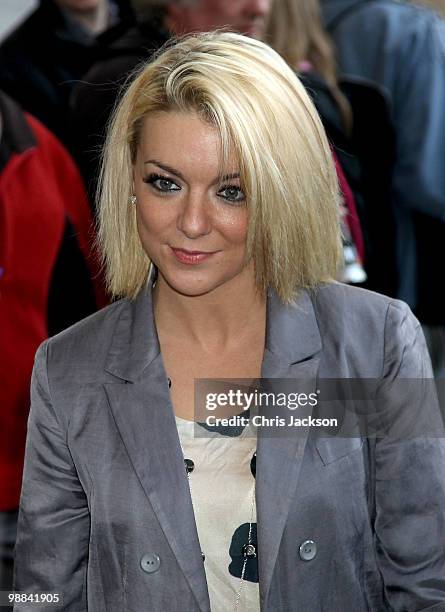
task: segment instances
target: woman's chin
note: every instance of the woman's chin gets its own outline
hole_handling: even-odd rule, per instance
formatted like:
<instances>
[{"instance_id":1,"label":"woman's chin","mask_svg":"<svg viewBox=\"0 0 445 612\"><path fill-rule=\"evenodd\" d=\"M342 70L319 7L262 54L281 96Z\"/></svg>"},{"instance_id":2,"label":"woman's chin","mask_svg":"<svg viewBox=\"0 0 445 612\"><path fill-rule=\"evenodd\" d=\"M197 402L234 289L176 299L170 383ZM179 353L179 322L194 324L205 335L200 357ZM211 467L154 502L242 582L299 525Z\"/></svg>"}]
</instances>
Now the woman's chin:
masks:
<instances>
[{"instance_id":1,"label":"woman's chin","mask_svg":"<svg viewBox=\"0 0 445 612\"><path fill-rule=\"evenodd\" d=\"M253 265L247 265L242 264L236 267L210 266L191 266L186 269L179 269L175 266L157 266L159 280L167 286L172 291L184 296L193 297L197 297L212 294L221 296L222 292L231 291L248 293L255 285L255 281Z\"/></svg>"},{"instance_id":2,"label":"woman's chin","mask_svg":"<svg viewBox=\"0 0 445 612\"><path fill-rule=\"evenodd\" d=\"M169 289L181 295L189 297L197 297L209 294L217 288L220 284L216 282L212 282L208 279L200 277L193 278L192 275L187 275L189 278L184 278L182 274L180 278L176 275L162 276L164 282L168 285Z\"/></svg>"}]
</instances>

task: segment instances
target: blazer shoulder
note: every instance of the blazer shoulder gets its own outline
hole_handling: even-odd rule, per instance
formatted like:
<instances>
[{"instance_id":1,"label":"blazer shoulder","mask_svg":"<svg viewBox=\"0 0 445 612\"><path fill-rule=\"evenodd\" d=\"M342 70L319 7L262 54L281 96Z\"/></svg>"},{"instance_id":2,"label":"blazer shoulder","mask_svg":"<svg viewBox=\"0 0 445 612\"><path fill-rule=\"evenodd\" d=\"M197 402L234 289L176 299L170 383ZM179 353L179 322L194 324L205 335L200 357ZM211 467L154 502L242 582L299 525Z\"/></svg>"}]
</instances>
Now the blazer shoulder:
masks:
<instances>
[{"instance_id":1,"label":"blazer shoulder","mask_svg":"<svg viewBox=\"0 0 445 612\"><path fill-rule=\"evenodd\" d=\"M73 382L85 382L97 380L103 373L105 360L112 340L115 327L123 314L128 310L130 303L128 299L122 299L100 310L45 341L47 345L47 365L49 378L54 380L61 379L66 383Z\"/></svg>"},{"instance_id":2,"label":"blazer shoulder","mask_svg":"<svg viewBox=\"0 0 445 612\"><path fill-rule=\"evenodd\" d=\"M335 319L348 320L348 325L352 326L351 331L356 327L360 328L364 325L378 326L395 325L409 319L416 328L420 325L409 306L403 301L372 291L337 282L323 284L312 293L312 300L317 314L320 319L328 316L331 321Z\"/></svg>"},{"instance_id":3,"label":"blazer shoulder","mask_svg":"<svg viewBox=\"0 0 445 612\"><path fill-rule=\"evenodd\" d=\"M395 350L401 357L407 345L412 344L411 340L422 334L419 330L420 325L407 304L401 301L367 290L339 283L330 283L321 286L311 294L312 300L325 353L333 357L333 363L348 364L348 375L371 377L380 377L390 356Z\"/></svg>"},{"instance_id":4,"label":"blazer shoulder","mask_svg":"<svg viewBox=\"0 0 445 612\"><path fill-rule=\"evenodd\" d=\"M370 290L364 289L338 282L324 283L311 293L312 300L317 311L329 310L333 314L344 315L356 313L361 317L374 318L385 318L388 310L390 306L402 312L411 312L409 306L404 302Z\"/></svg>"}]
</instances>

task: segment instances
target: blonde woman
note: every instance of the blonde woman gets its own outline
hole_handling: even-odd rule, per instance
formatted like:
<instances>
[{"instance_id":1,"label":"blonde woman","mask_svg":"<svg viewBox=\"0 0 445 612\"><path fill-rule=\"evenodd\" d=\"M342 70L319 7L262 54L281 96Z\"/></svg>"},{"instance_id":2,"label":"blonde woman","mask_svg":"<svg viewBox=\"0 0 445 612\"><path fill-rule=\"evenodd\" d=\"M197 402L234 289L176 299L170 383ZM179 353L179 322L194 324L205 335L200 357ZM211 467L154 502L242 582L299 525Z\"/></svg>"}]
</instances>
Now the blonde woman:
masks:
<instances>
[{"instance_id":1,"label":"blonde woman","mask_svg":"<svg viewBox=\"0 0 445 612\"><path fill-rule=\"evenodd\" d=\"M279 419L291 419L287 406L260 413L270 425L253 428L249 418L233 428L216 427L201 415L213 410L211 403L195 406L194 382L203 379L268 379L277 392L282 380L315 395L319 378L422 378L404 406L394 405L396 425L421 404L424 423L437 421L437 405L426 396L426 380L431 374L423 337L413 316L403 303L333 282L341 257L336 173L323 129L305 90L283 60L263 43L232 33L191 35L162 51L132 82L115 113L105 149L100 200L100 237L111 293L121 300L42 345L36 357L16 556L16 589L25 592L53 592L63 598L63 610L189 612L324 610L421 610L445 603L444 564L445 451L441 441L423 437L401 440L322 437L308 426L279 429ZM310 422L312 408L306 403L297 414ZM381 396L379 406L392 416L392 405ZM29 609L28 604L16 603L16 611Z\"/></svg>"},{"instance_id":2,"label":"blonde woman","mask_svg":"<svg viewBox=\"0 0 445 612\"><path fill-rule=\"evenodd\" d=\"M340 89L338 84L334 50L328 35L323 28L318 0L280 0L274 3L273 9L270 13L264 38L285 60L296 71L313 100L331 143L343 200L343 221L344 265L338 280L361 285L367 281L367 270L371 269L371 277L365 287L385 293L374 280L372 273L372 265L368 266L365 254L365 245L368 257L370 249L368 230L363 198L362 168L356 156L356 149L353 143L353 112L348 100Z\"/></svg>"},{"instance_id":3,"label":"blonde woman","mask_svg":"<svg viewBox=\"0 0 445 612\"><path fill-rule=\"evenodd\" d=\"M286 61L293 68L298 72L304 74L314 74L323 80L338 107L340 113L343 130L347 133L351 131L353 118L349 103L338 87L337 70L334 47L322 24L321 11L318 0L278 0L270 13L266 32L264 38ZM311 80L307 86L311 88ZM332 120L332 117L326 118Z\"/></svg>"}]
</instances>

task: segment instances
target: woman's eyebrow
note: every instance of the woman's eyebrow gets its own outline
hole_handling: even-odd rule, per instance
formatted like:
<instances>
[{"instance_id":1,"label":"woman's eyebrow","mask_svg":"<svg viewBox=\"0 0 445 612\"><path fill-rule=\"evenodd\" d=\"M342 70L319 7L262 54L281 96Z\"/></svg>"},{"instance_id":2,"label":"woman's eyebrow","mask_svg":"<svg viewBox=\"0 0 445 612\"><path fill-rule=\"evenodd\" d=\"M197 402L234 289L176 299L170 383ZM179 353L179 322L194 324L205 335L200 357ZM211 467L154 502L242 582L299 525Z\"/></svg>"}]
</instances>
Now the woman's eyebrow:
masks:
<instances>
[{"instance_id":1,"label":"woman's eyebrow","mask_svg":"<svg viewBox=\"0 0 445 612\"><path fill-rule=\"evenodd\" d=\"M167 172L176 176L182 180L184 180L184 179L180 172L177 170L171 167L156 160L151 159L146 161L145 160L144 164L149 164L147 163L153 164L157 166L166 172Z\"/></svg>"},{"instance_id":2,"label":"woman's eyebrow","mask_svg":"<svg viewBox=\"0 0 445 612\"><path fill-rule=\"evenodd\" d=\"M153 159L151 159L144 162L144 164L153 164L157 166L166 172L176 176L185 182L185 180L181 173L177 170L170 166ZM237 179L241 177L239 172L234 173L226 174L221 177L217 176L211 184L215 184L221 181L222 182L233 179Z\"/></svg>"},{"instance_id":3,"label":"woman's eyebrow","mask_svg":"<svg viewBox=\"0 0 445 612\"><path fill-rule=\"evenodd\" d=\"M240 174L239 172L235 172L235 173L228 174L221 176L223 177L219 177L214 181L216 182L220 180L223 181L240 178Z\"/></svg>"}]
</instances>

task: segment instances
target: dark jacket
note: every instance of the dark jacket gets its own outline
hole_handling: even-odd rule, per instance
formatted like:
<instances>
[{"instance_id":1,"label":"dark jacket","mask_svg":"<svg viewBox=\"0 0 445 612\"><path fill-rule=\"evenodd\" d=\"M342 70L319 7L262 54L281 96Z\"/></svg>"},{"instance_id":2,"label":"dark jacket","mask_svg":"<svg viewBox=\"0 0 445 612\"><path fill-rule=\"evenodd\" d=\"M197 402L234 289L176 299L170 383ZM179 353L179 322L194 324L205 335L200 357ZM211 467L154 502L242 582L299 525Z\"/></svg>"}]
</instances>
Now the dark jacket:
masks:
<instances>
[{"instance_id":1,"label":"dark jacket","mask_svg":"<svg viewBox=\"0 0 445 612\"><path fill-rule=\"evenodd\" d=\"M131 16L122 9L122 23L95 40L89 33L74 21L66 16L53 0L41 0L37 9L3 41L0 47L0 88L21 104L23 108L32 114L48 127L66 145L71 148L72 131L69 120L69 98L75 84L98 58L100 58L108 41L119 35Z\"/></svg>"},{"instance_id":2,"label":"dark jacket","mask_svg":"<svg viewBox=\"0 0 445 612\"><path fill-rule=\"evenodd\" d=\"M141 62L148 61L154 52L169 39L169 32L163 28L160 15L154 12L150 21L140 22L111 43L107 49L105 58L95 63L74 89L71 101L73 122L75 127L76 139L75 143L76 155L81 171L91 196L94 195L96 185L100 150L104 142L106 126L112 111L123 90L127 79Z\"/></svg>"},{"instance_id":3,"label":"dark jacket","mask_svg":"<svg viewBox=\"0 0 445 612\"><path fill-rule=\"evenodd\" d=\"M390 118L390 111L385 94L376 84L364 78L342 76L337 84L349 103L353 119L351 131L345 129L338 104L326 82L313 71L298 74L314 103L322 121L330 142L338 158L349 185L353 192L364 241L365 254L364 261L367 279L363 287L393 297L397 295L397 267L396 263L394 217L391 201L391 184L394 161L394 134Z\"/></svg>"}]
</instances>

